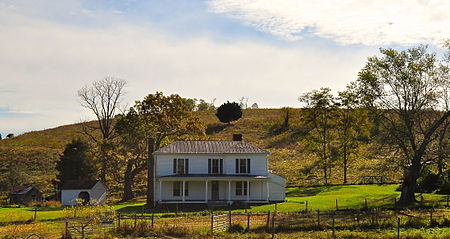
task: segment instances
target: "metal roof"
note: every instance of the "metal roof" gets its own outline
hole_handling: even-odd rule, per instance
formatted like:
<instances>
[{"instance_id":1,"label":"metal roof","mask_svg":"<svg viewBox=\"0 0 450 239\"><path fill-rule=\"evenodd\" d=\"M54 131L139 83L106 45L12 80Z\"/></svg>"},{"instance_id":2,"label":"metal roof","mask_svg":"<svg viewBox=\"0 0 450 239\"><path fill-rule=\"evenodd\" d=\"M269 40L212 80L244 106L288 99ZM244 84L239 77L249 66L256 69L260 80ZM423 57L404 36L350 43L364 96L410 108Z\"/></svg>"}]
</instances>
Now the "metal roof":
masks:
<instances>
[{"instance_id":1,"label":"metal roof","mask_svg":"<svg viewBox=\"0 0 450 239\"><path fill-rule=\"evenodd\" d=\"M176 141L155 151L154 154L268 154L268 152L252 145L244 141Z\"/></svg>"},{"instance_id":2,"label":"metal roof","mask_svg":"<svg viewBox=\"0 0 450 239\"><path fill-rule=\"evenodd\" d=\"M99 180L70 180L64 184L61 188L62 190L71 189L91 189L96 185Z\"/></svg>"}]
</instances>

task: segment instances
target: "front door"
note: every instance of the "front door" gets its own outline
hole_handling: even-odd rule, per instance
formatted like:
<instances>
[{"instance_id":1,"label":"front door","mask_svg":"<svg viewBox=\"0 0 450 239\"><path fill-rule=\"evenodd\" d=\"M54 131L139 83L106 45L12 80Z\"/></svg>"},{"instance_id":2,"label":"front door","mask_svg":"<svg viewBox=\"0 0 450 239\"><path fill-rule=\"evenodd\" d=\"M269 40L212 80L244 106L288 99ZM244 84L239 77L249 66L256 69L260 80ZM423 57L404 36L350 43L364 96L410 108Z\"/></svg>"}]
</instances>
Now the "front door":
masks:
<instances>
[{"instance_id":1,"label":"front door","mask_svg":"<svg viewBox=\"0 0 450 239\"><path fill-rule=\"evenodd\" d=\"M216 201L214 200L219 200L219 181L212 181L211 184L212 187L211 192L211 200Z\"/></svg>"}]
</instances>

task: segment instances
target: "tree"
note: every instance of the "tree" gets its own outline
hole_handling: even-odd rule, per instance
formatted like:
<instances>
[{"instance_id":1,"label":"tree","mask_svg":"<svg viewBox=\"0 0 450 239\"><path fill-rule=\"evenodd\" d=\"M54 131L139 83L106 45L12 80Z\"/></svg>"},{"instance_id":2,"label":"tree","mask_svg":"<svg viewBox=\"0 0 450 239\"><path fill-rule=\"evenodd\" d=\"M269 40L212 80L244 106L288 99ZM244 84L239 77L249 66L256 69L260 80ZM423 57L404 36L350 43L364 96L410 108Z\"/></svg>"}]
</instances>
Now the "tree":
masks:
<instances>
[{"instance_id":1,"label":"tree","mask_svg":"<svg viewBox=\"0 0 450 239\"><path fill-rule=\"evenodd\" d=\"M187 99L175 94L169 96L165 96L160 91L145 97L143 101L137 101L134 107L130 108L126 114L120 115L117 124L117 131L120 136L120 153L125 161L126 165L124 172L124 191L122 200L129 200L134 197L132 189L135 177L146 168L148 146L147 142L150 137L155 140L154 147L151 151L155 150L166 144L178 139L188 139L197 136L203 136L205 129L199 118L193 115L194 106Z\"/></svg>"},{"instance_id":2,"label":"tree","mask_svg":"<svg viewBox=\"0 0 450 239\"><path fill-rule=\"evenodd\" d=\"M319 167L323 169L325 184L328 184L328 177L331 176L331 144L333 139L332 130L335 124L334 120L336 112L335 100L329 88L321 88L320 90L316 90L306 93L299 97L299 101L306 103L305 112L305 123L309 129L309 131L305 138L305 142L310 150L320 158L318 162ZM328 174L328 168L330 171Z\"/></svg>"},{"instance_id":3,"label":"tree","mask_svg":"<svg viewBox=\"0 0 450 239\"><path fill-rule=\"evenodd\" d=\"M96 170L91 160L92 160L88 153L89 149L89 145L85 142L80 139L73 139L72 142L66 145L65 149L61 155L56 167L59 173L58 178L60 186L64 185L67 181L72 180L96 179Z\"/></svg>"},{"instance_id":4,"label":"tree","mask_svg":"<svg viewBox=\"0 0 450 239\"><path fill-rule=\"evenodd\" d=\"M357 158L363 156L359 148L367 141L370 134L371 125L368 118L368 111L364 108L360 107L360 102L356 91L354 85L349 85L346 90L338 93L337 102L336 102L338 109L336 111L337 114L335 127L336 137L336 149L337 157L339 157L342 162L343 174L343 184L347 183L348 168Z\"/></svg>"},{"instance_id":5,"label":"tree","mask_svg":"<svg viewBox=\"0 0 450 239\"><path fill-rule=\"evenodd\" d=\"M10 134L6 134L8 135L5 137L9 139L14 137L14 134L12 133L8 133Z\"/></svg>"},{"instance_id":6,"label":"tree","mask_svg":"<svg viewBox=\"0 0 450 239\"><path fill-rule=\"evenodd\" d=\"M216 115L220 121L224 123L228 123L228 125L230 125L232 121L236 121L242 117L242 111L241 107L238 103L234 102L230 103L228 100L227 102L223 104L219 107L217 109Z\"/></svg>"},{"instance_id":7,"label":"tree","mask_svg":"<svg viewBox=\"0 0 450 239\"><path fill-rule=\"evenodd\" d=\"M87 85L78 91L78 95L81 100L81 105L93 112L97 120L98 125L94 127L90 127L89 124L85 124L84 133L88 135L98 146L98 157L100 165L100 178L106 183L106 175L108 170L110 158L108 157L112 146L111 140L115 137L114 132L114 119L120 106L120 104L124 94L124 88L126 84L125 80L109 77L105 77L104 79L93 82L91 85ZM101 134L101 139L91 133L91 130L100 130Z\"/></svg>"},{"instance_id":8,"label":"tree","mask_svg":"<svg viewBox=\"0 0 450 239\"><path fill-rule=\"evenodd\" d=\"M199 111L214 110L215 108L214 104L212 103L207 103L205 100L201 99L200 99L198 104L196 106L196 110Z\"/></svg>"},{"instance_id":9,"label":"tree","mask_svg":"<svg viewBox=\"0 0 450 239\"><path fill-rule=\"evenodd\" d=\"M382 128L385 138L391 145L395 145L400 151L402 158L398 163L404 168L401 196L399 201L399 205L409 205L415 202L414 194L417 187L417 180L425 164L431 163L433 159L427 156L430 144L436 139L438 131L450 116L450 111L447 104L448 100L449 68L445 61L439 61L434 53L427 53L427 46L420 46L401 51L390 49L381 49L382 57L369 57L366 65L360 72L357 82L362 98L366 100L366 104L375 112L377 111L382 119Z\"/></svg>"}]
</instances>

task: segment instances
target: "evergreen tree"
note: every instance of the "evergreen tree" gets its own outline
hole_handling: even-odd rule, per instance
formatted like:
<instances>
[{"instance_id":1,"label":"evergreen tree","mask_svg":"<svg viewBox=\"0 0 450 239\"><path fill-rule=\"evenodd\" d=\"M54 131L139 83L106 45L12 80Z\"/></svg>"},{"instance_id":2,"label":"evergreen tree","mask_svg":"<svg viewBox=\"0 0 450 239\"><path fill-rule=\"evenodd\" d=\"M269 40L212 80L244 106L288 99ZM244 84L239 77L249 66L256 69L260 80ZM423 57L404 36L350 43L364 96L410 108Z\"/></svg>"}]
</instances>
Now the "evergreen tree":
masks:
<instances>
[{"instance_id":1,"label":"evergreen tree","mask_svg":"<svg viewBox=\"0 0 450 239\"><path fill-rule=\"evenodd\" d=\"M71 143L67 144L63 153L60 157L60 161L57 162L56 168L59 172L58 178L60 182L59 184L60 186L70 180L74 180L95 179L96 171L94 166L91 161L91 159L88 155L89 145L85 142L80 139L74 139Z\"/></svg>"},{"instance_id":2,"label":"evergreen tree","mask_svg":"<svg viewBox=\"0 0 450 239\"><path fill-rule=\"evenodd\" d=\"M238 103L234 102L230 103L228 100L227 103L222 104L221 106L217 108L217 112L216 115L221 122L230 124L231 121L235 121L241 118L242 116L242 112L241 107Z\"/></svg>"}]
</instances>

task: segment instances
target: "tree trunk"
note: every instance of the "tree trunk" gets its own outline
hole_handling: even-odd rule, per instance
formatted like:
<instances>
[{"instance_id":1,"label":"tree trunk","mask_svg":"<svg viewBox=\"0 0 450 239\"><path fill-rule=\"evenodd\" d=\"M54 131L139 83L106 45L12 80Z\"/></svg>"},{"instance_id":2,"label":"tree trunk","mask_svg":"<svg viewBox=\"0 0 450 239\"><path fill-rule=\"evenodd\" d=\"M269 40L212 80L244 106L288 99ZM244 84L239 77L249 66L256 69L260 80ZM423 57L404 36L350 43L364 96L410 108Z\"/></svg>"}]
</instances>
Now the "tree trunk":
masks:
<instances>
[{"instance_id":1,"label":"tree trunk","mask_svg":"<svg viewBox=\"0 0 450 239\"><path fill-rule=\"evenodd\" d=\"M128 173L125 173L124 186L124 190L122 198L122 201L128 201L134 198L133 189L132 191L132 186L134 181L134 177Z\"/></svg>"},{"instance_id":2,"label":"tree trunk","mask_svg":"<svg viewBox=\"0 0 450 239\"><path fill-rule=\"evenodd\" d=\"M400 198L398 202L399 206L408 206L413 204L416 202L415 195L416 190L417 186L417 180L419 177L422 166L420 162L421 157L416 154L413 161L412 165L406 170L403 183L402 184L402 189Z\"/></svg>"},{"instance_id":3,"label":"tree trunk","mask_svg":"<svg viewBox=\"0 0 450 239\"><path fill-rule=\"evenodd\" d=\"M346 184L347 184L347 176L348 160L347 151L347 147L345 144L344 149L343 157L344 155L343 164L343 183Z\"/></svg>"}]
</instances>

